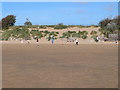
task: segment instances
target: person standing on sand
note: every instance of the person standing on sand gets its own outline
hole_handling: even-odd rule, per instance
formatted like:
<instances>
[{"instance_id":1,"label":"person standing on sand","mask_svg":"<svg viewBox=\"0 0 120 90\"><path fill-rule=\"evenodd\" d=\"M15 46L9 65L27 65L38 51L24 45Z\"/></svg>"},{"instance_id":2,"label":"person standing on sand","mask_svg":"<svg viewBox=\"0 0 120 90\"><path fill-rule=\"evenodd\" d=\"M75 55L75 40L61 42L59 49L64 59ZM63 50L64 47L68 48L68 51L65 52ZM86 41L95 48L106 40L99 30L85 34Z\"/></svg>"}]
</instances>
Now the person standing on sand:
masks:
<instances>
[{"instance_id":1,"label":"person standing on sand","mask_svg":"<svg viewBox=\"0 0 120 90\"><path fill-rule=\"evenodd\" d=\"M54 35L52 35L51 38L51 43L54 44Z\"/></svg>"},{"instance_id":2,"label":"person standing on sand","mask_svg":"<svg viewBox=\"0 0 120 90\"><path fill-rule=\"evenodd\" d=\"M78 39L76 39L75 42L76 45L80 44L79 43Z\"/></svg>"},{"instance_id":3,"label":"person standing on sand","mask_svg":"<svg viewBox=\"0 0 120 90\"><path fill-rule=\"evenodd\" d=\"M39 42L38 38L37 37L36 42Z\"/></svg>"},{"instance_id":4,"label":"person standing on sand","mask_svg":"<svg viewBox=\"0 0 120 90\"><path fill-rule=\"evenodd\" d=\"M54 44L54 38L52 38L52 44Z\"/></svg>"},{"instance_id":5,"label":"person standing on sand","mask_svg":"<svg viewBox=\"0 0 120 90\"><path fill-rule=\"evenodd\" d=\"M40 41L38 40L40 39L36 38L37 46L39 46L38 42Z\"/></svg>"},{"instance_id":6,"label":"person standing on sand","mask_svg":"<svg viewBox=\"0 0 120 90\"><path fill-rule=\"evenodd\" d=\"M99 37L97 35L96 40L97 38L97 43L99 41Z\"/></svg>"}]
</instances>

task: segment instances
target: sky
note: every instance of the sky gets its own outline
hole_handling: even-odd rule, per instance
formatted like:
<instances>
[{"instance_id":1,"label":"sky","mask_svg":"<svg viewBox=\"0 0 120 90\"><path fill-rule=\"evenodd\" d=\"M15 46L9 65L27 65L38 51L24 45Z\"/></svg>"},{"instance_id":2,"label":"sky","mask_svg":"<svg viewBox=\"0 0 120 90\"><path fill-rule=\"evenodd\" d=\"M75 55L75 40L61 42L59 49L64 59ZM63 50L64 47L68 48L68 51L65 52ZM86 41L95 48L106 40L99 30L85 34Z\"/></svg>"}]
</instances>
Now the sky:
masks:
<instances>
[{"instance_id":1,"label":"sky","mask_svg":"<svg viewBox=\"0 0 120 90\"><path fill-rule=\"evenodd\" d=\"M99 22L100 21L106 18L113 18L117 16L118 14L118 2L2 2L2 17L6 17L7 15L11 15L11 14L16 16L16 25L23 25L26 20L26 18L29 18L33 25L54 25L60 23L62 23L68 25L97 25Z\"/></svg>"}]
</instances>

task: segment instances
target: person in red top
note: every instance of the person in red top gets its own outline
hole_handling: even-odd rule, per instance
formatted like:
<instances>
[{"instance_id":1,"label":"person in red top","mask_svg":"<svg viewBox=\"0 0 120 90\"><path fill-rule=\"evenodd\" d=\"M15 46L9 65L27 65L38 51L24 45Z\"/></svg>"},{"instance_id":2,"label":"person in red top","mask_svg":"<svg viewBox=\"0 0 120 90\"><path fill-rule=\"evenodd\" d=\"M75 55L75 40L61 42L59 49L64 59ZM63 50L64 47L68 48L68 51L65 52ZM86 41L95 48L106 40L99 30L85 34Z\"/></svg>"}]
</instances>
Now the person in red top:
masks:
<instances>
[{"instance_id":1,"label":"person in red top","mask_svg":"<svg viewBox=\"0 0 120 90\"><path fill-rule=\"evenodd\" d=\"M36 38L37 42L39 42L38 37L37 40Z\"/></svg>"},{"instance_id":2,"label":"person in red top","mask_svg":"<svg viewBox=\"0 0 120 90\"><path fill-rule=\"evenodd\" d=\"M38 42L40 41L38 40L40 39L36 38L37 46L39 46Z\"/></svg>"}]
</instances>

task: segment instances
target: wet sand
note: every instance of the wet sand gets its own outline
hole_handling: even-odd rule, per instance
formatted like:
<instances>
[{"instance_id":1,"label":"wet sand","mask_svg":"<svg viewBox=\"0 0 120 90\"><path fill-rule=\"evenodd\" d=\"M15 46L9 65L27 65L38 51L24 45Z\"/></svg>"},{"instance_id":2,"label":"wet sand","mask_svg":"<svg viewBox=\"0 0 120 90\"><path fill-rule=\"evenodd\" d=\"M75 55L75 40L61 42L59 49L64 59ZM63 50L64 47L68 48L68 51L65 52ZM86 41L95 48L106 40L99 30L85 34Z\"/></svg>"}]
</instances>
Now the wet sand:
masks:
<instances>
[{"instance_id":1,"label":"wet sand","mask_svg":"<svg viewBox=\"0 0 120 90\"><path fill-rule=\"evenodd\" d=\"M118 46L113 44L109 45L105 44L93 44L95 45L89 44L85 44L79 45L77 46L72 44L70 45L62 45L58 44L54 45L46 44L42 44L38 46L34 44L24 44L26 45L18 44L3 44L3 51L2 55L3 59L3 88L114 88L118 87Z\"/></svg>"}]
</instances>

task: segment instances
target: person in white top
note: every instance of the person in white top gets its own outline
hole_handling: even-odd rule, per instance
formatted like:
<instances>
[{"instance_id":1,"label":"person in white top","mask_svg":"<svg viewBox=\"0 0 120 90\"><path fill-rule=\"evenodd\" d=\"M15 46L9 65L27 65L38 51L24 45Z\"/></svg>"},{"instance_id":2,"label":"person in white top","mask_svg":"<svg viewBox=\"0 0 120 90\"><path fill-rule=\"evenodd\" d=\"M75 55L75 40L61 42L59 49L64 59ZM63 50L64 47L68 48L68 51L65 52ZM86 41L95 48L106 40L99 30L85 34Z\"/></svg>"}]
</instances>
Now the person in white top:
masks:
<instances>
[{"instance_id":1,"label":"person in white top","mask_svg":"<svg viewBox=\"0 0 120 90\"><path fill-rule=\"evenodd\" d=\"M75 42L76 45L80 44L79 43L78 39L76 39Z\"/></svg>"},{"instance_id":2,"label":"person in white top","mask_svg":"<svg viewBox=\"0 0 120 90\"><path fill-rule=\"evenodd\" d=\"M97 41L99 41L99 37L97 36L96 40L97 38Z\"/></svg>"}]
</instances>

